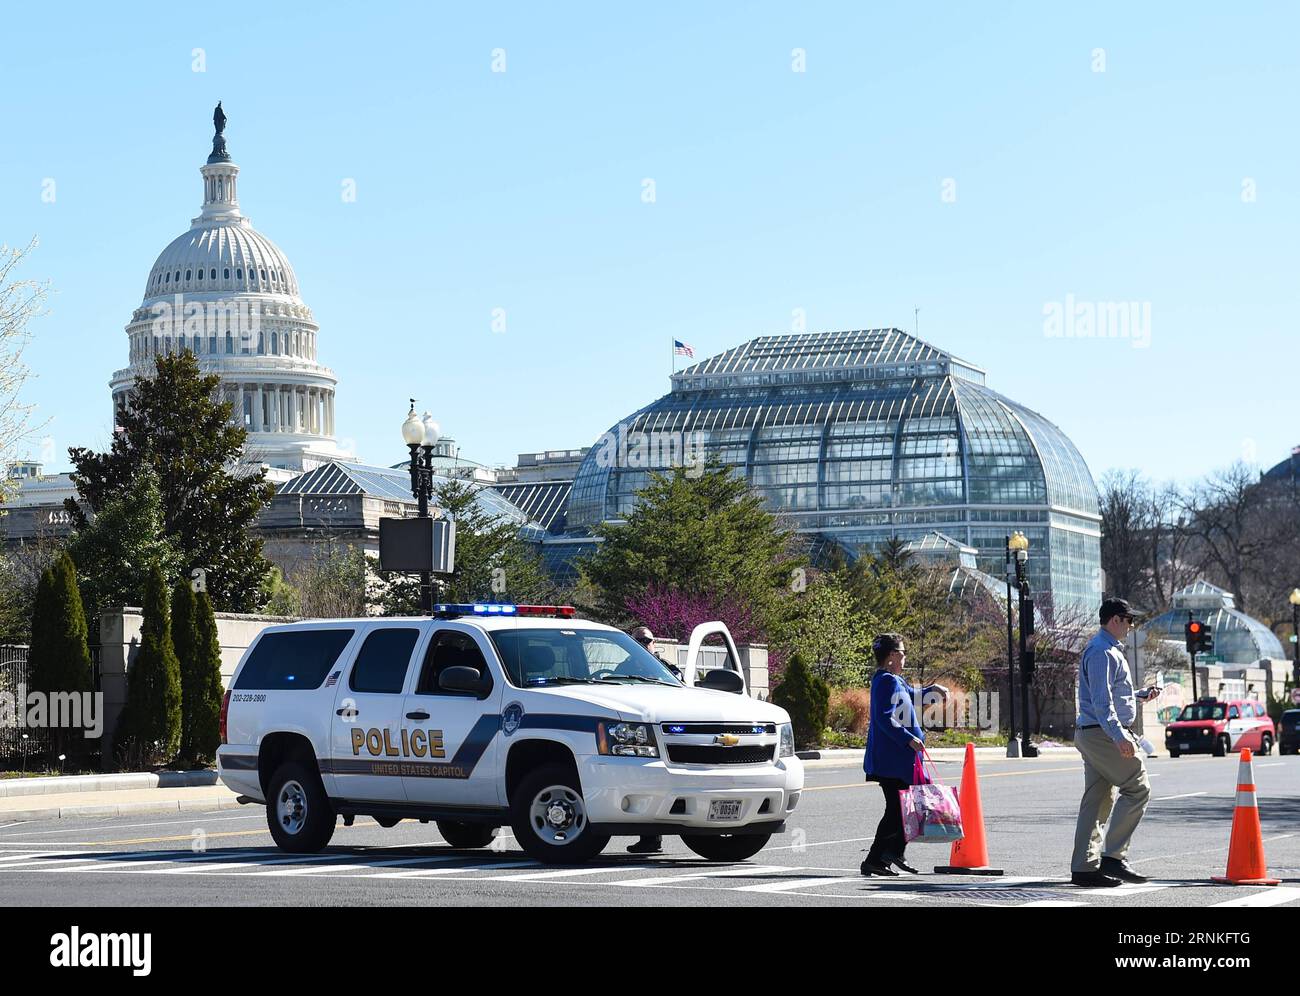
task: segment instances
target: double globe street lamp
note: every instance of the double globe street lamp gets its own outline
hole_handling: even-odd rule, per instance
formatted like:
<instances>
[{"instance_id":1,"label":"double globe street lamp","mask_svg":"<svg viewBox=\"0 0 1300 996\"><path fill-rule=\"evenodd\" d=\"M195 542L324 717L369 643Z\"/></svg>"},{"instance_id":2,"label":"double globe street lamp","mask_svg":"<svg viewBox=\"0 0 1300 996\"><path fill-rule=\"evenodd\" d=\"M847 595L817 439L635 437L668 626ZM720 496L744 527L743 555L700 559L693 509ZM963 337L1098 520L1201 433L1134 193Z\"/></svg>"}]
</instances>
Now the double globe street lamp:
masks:
<instances>
[{"instance_id":1,"label":"double globe street lamp","mask_svg":"<svg viewBox=\"0 0 1300 996\"><path fill-rule=\"evenodd\" d=\"M414 399L410 399L411 406L407 416L401 427L402 437L410 452L411 491L417 502L417 517L430 518L429 502L433 491L433 469L432 462L433 450L440 438L440 427L427 410L421 418L416 412ZM430 571L420 571L420 593L422 614L431 614L433 606L432 575Z\"/></svg>"},{"instance_id":2,"label":"double globe street lamp","mask_svg":"<svg viewBox=\"0 0 1300 996\"><path fill-rule=\"evenodd\" d=\"M1016 531L1006 541L1008 565L1008 655L1009 672L1015 672L1011 665L1011 612L1010 587L1012 579L1012 562L1014 562L1014 578L1017 591L1019 616L1019 653L1021 688L1021 739L1019 756L1034 757L1038 755L1037 748L1030 742L1029 725L1029 688L1034 672L1034 608L1026 575L1029 541L1023 532ZM1013 714L1008 756L1017 756L1014 747L1014 684L1011 693Z\"/></svg>"},{"instance_id":3,"label":"double globe street lamp","mask_svg":"<svg viewBox=\"0 0 1300 996\"><path fill-rule=\"evenodd\" d=\"M1294 641L1292 682L1293 688L1300 688L1300 588L1295 588L1288 597L1293 609L1293 631L1292 640Z\"/></svg>"}]
</instances>

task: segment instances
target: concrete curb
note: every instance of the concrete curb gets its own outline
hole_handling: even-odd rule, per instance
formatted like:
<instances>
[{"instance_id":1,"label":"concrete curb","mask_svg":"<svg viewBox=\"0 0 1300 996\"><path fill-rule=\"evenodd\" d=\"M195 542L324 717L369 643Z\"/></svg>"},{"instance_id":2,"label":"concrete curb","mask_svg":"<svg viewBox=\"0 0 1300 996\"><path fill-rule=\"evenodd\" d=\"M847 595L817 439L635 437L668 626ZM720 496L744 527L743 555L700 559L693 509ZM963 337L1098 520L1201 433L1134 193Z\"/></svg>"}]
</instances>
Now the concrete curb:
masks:
<instances>
[{"instance_id":1,"label":"concrete curb","mask_svg":"<svg viewBox=\"0 0 1300 996\"><path fill-rule=\"evenodd\" d=\"M126 773L99 775L77 775L31 778L0 779L0 798L86 792L213 786L219 783L216 770L204 770Z\"/></svg>"},{"instance_id":2,"label":"concrete curb","mask_svg":"<svg viewBox=\"0 0 1300 996\"><path fill-rule=\"evenodd\" d=\"M806 767L862 766L865 753L864 749L826 749L818 751L799 751L796 756L802 759ZM976 759L987 760L999 759L1022 761L1027 764L1053 759L1078 759L1078 752L1073 746L1042 748L1037 758L1006 758L1006 747L975 747ZM961 762L965 755L965 747L945 747L928 750L929 756L936 761L950 761Z\"/></svg>"},{"instance_id":3,"label":"concrete curb","mask_svg":"<svg viewBox=\"0 0 1300 996\"><path fill-rule=\"evenodd\" d=\"M241 805L233 794L224 792L203 797L167 800L156 802L126 802L97 805L82 804L0 812L0 822L26 822L79 817L111 817L149 813L166 813L183 812L198 809L220 809L237 808Z\"/></svg>"}]
</instances>

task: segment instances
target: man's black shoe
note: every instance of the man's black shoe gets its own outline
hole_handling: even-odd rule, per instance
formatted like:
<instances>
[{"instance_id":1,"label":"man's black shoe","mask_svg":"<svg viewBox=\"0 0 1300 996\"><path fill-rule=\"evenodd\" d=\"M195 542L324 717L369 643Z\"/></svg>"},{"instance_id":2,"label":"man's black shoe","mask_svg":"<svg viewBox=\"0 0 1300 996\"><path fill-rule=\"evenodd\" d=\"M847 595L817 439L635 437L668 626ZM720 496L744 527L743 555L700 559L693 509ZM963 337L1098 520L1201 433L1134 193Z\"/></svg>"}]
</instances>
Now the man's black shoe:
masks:
<instances>
[{"instance_id":1,"label":"man's black shoe","mask_svg":"<svg viewBox=\"0 0 1300 996\"><path fill-rule=\"evenodd\" d=\"M890 863L895 867L906 873L914 875L920 874L917 869L907 864L902 859L898 859L890 859Z\"/></svg>"},{"instance_id":2,"label":"man's black shoe","mask_svg":"<svg viewBox=\"0 0 1300 996\"><path fill-rule=\"evenodd\" d=\"M1130 883L1144 883L1149 881L1149 877L1142 875L1132 868L1127 862L1117 858L1103 857L1100 863L1100 869L1103 874Z\"/></svg>"},{"instance_id":3,"label":"man's black shoe","mask_svg":"<svg viewBox=\"0 0 1300 996\"><path fill-rule=\"evenodd\" d=\"M1072 872L1071 879L1071 885L1090 888L1109 887L1117 887L1122 884L1120 880L1104 874L1100 871L1087 871L1083 872Z\"/></svg>"},{"instance_id":4,"label":"man's black shoe","mask_svg":"<svg viewBox=\"0 0 1300 996\"><path fill-rule=\"evenodd\" d=\"M662 850L661 836L644 836L627 848L628 853L635 854L649 854L660 853Z\"/></svg>"},{"instance_id":5,"label":"man's black shoe","mask_svg":"<svg viewBox=\"0 0 1300 996\"><path fill-rule=\"evenodd\" d=\"M877 875L885 877L897 877L898 873L884 863L867 858L862 861L860 867L861 874L865 876Z\"/></svg>"}]
</instances>

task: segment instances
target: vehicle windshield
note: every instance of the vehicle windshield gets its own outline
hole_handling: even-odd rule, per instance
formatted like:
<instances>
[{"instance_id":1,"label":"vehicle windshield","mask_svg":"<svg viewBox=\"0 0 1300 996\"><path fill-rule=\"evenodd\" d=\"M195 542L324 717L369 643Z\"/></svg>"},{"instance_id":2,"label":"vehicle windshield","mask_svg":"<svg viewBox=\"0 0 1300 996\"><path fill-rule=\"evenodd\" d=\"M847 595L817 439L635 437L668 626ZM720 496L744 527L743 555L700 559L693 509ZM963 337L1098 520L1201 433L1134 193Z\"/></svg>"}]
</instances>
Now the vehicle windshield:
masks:
<instances>
[{"instance_id":1,"label":"vehicle windshield","mask_svg":"<svg viewBox=\"0 0 1300 996\"><path fill-rule=\"evenodd\" d=\"M1185 706L1179 717L1179 721L1195 721L1220 720L1225 718L1225 706L1221 703L1199 703Z\"/></svg>"},{"instance_id":2,"label":"vehicle windshield","mask_svg":"<svg viewBox=\"0 0 1300 996\"><path fill-rule=\"evenodd\" d=\"M520 687L535 687L578 683L587 684L661 684L681 687L681 683L663 663L624 633L613 631L576 628L525 628L492 630L489 634L513 684Z\"/></svg>"}]
</instances>

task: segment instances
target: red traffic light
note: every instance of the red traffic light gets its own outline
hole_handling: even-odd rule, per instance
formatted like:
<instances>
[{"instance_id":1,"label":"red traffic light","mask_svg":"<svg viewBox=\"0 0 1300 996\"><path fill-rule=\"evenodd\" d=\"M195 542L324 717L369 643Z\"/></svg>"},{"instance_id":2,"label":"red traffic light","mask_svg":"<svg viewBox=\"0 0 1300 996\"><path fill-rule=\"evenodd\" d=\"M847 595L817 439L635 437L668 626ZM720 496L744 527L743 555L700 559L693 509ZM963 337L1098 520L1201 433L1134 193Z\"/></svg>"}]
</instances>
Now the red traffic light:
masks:
<instances>
[{"instance_id":1,"label":"red traffic light","mask_svg":"<svg viewBox=\"0 0 1300 996\"><path fill-rule=\"evenodd\" d=\"M1202 624L1198 622L1192 622L1187 625L1188 632L1195 635L1200 633L1202 629Z\"/></svg>"}]
</instances>

